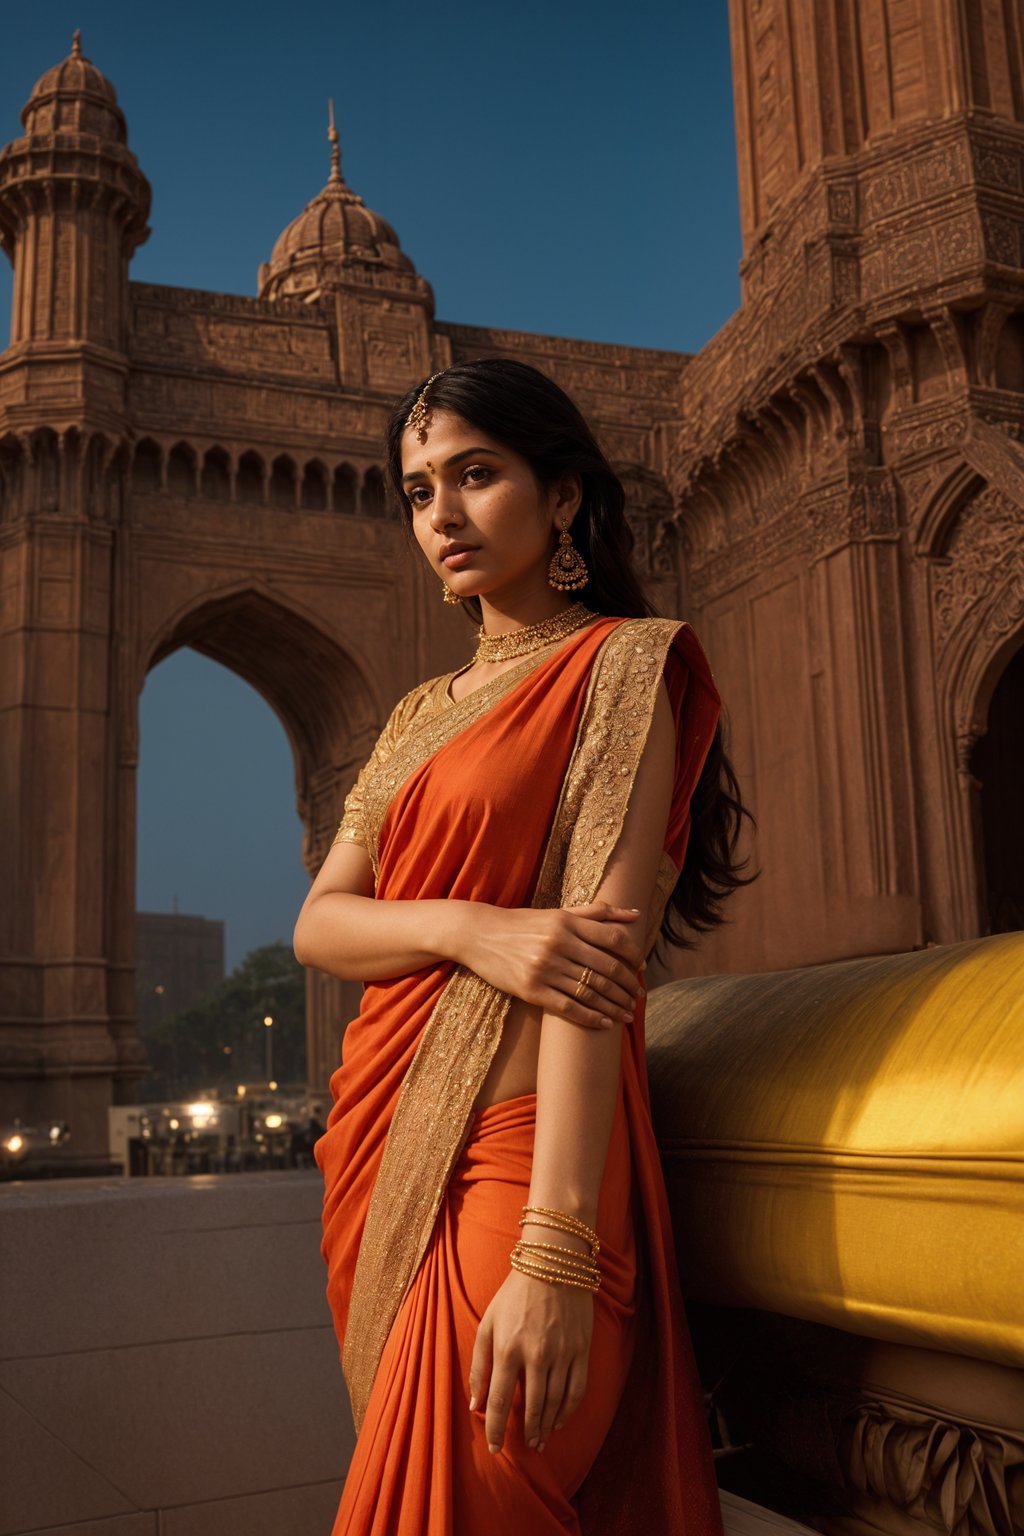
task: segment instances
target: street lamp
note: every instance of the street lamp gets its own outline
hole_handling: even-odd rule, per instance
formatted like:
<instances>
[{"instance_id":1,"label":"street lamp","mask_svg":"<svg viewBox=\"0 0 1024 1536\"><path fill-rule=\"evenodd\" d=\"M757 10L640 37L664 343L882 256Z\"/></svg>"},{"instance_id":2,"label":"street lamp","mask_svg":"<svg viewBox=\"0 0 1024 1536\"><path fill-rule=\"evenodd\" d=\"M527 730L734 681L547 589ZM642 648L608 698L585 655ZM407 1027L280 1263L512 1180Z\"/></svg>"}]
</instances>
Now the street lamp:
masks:
<instances>
[{"instance_id":1,"label":"street lamp","mask_svg":"<svg viewBox=\"0 0 1024 1536\"><path fill-rule=\"evenodd\" d=\"M266 1029L266 1078L269 1085L273 1085L273 1061L272 1028L274 1021L272 1016L268 1014L264 1016L263 1023Z\"/></svg>"}]
</instances>

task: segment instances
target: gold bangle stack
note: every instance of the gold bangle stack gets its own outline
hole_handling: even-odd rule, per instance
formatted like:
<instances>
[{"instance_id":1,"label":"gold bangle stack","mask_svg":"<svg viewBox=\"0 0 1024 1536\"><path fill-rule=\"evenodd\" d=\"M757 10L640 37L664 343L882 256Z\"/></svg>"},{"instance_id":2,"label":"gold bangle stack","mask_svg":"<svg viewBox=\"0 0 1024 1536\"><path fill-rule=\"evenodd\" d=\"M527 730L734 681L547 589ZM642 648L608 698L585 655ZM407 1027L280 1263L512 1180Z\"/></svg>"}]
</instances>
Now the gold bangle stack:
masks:
<instances>
[{"instance_id":1,"label":"gold bangle stack","mask_svg":"<svg viewBox=\"0 0 1024 1536\"><path fill-rule=\"evenodd\" d=\"M519 1226L535 1225L581 1237L589 1244L590 1253L586 1254L577 1249L555 1244L518 1240L510 1255L510 1264L518 1271L547 1282L595 1292L600 1288L601 1278L596 1260L600 1245L595 1231L577 1218L548 1208L524 1206Z\"/></svg>"},{"instance_id":2,"label":"gold bangle stack","mask_svg":"<svg viewBox=\"0 0 1024 1536\"><path fill-rule=\"evenodd\" d=\"M596 1231L577 1217L548 1208L530 1205L525 1205L519 1223L520 1228L526 1225L532 1225L549 1228L582 1238L590 1246L592 1259L596 1260L600 1250L600 1244Z\"/></svg>"},{"instance_id":3,"label":"gold bangle stack","mask_svg":"<svg viewBox=\"0 0 1024 1536\"><path fill-rule=\"evenodd\" d=\"M532 1244L519 1240L511 1252L510 1263L513 1268L530 1276L547 1282L595 1292L600 1288L601 1278L596 1264L578 1251L567 1248L553 1248L549 1245ZM553 1257L555 1253L564 1257Z\"/></svg>"}]
</instances>

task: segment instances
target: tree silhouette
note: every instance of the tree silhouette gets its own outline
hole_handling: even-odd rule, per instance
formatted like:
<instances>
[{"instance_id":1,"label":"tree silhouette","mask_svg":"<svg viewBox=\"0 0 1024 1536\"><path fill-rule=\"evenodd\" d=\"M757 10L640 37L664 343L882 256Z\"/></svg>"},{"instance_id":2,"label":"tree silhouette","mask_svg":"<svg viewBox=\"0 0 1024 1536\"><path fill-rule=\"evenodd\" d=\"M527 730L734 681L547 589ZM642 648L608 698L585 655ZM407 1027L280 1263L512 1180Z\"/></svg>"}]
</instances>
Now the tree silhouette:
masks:
<instances>
[{"instance_id":1,"label":"tree silhouette","mask_svg":"<svg viewBox=\"0 0 1024 1536\"><path fill-rule=\"evenodd\" d=\"M203 999L143 1032L142 1036L150 1066L149 1075L138 1085L139 1102L188 1097L213 1089L232 1096L238 1083L266 1081L266 1014L273 1018L273 1077L283 1085L306 1083L305 975L289 944L280 941L253 949L224 981Z\"/></svg>"}]
</instances>

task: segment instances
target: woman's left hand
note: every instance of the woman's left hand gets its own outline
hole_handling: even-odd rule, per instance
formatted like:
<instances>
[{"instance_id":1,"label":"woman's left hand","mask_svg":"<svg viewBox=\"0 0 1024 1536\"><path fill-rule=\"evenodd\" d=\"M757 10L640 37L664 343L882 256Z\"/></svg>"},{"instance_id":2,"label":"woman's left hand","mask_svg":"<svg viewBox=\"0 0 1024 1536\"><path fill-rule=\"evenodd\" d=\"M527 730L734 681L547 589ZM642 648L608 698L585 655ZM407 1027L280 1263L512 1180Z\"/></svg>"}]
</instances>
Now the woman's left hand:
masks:
<instances>
[{"instance_id":1,"label":"woman's left hand","mask_svg":"<svg viewBox=\"0 0 1024 1536\"><path fill-rule=\"evenodd\" d=\"M477 1330L470 1376L470 1411L486 1410L487 1448L494 1454L502 1449L516 1384L521 1374L524 1379L524 1438L528 1446L542 1451L553 1428L560 1428L578 1407L585 1390L593 1323L593 1293L541 1280L512 1269L488 1306Z\"/></svg>"}]
</instances>

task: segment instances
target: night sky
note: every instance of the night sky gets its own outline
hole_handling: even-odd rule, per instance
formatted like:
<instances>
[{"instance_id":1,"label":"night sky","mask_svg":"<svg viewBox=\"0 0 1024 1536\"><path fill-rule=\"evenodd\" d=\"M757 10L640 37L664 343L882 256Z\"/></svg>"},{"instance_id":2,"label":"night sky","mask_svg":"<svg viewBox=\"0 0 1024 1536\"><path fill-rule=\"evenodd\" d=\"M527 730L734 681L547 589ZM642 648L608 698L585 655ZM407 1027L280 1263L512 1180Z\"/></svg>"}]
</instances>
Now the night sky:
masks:
<instances>
[{"instance_id":1,"label":"night sky","mask_svg":"<svg viewBox=\"0 0 1024 1536\"><path fill-rule=\"evenodd\" d=\"M152 234L131 265L135 280L254 295L257 271L283 228L328 179L327 99L334 96L346 181L397 230L404 249L434 288L439 319L690 351L701 348L738 308L740 241L726 0L518 1L514 4L443 3L294 4L287 8L50 0L46 7L17 7L17 26L5 22L0 62L0 144L21 134L19 113L40 74L69 53L74 27L82 28L82 50L113 84L128 122L129 144L153 187ZM247 683L185 648L152 670L141 698L137 907L151 912L177 910L225 920L228 969L258 944L289 939L306 890L290 748L278 719ZM0 260L0 346L9 336L11 268Z\"/></svg>"}]
</instances>

